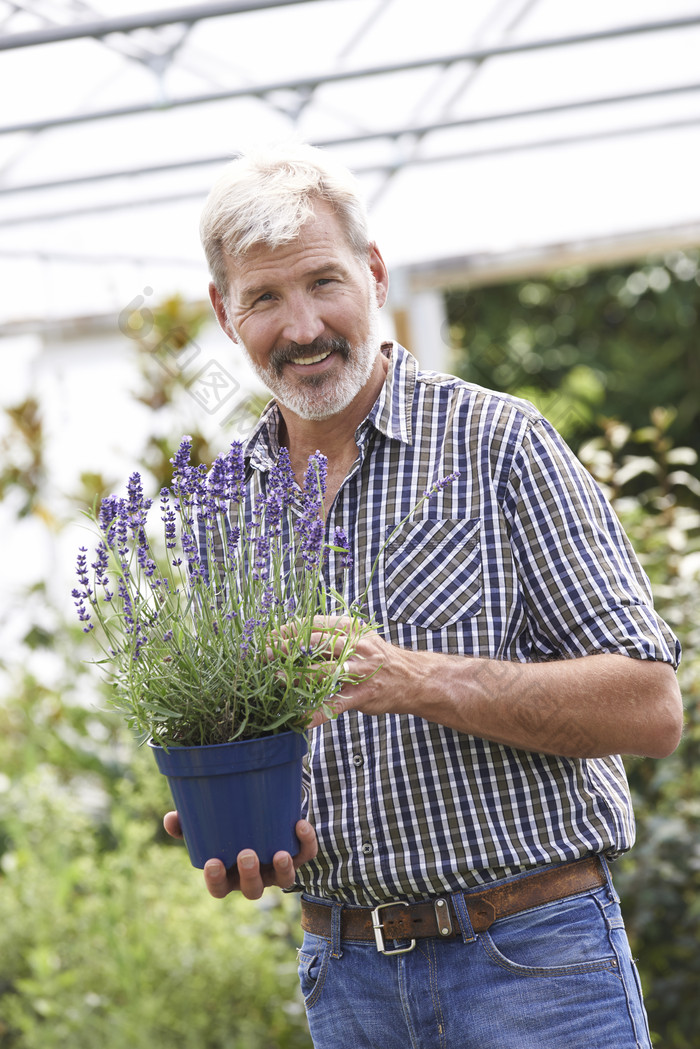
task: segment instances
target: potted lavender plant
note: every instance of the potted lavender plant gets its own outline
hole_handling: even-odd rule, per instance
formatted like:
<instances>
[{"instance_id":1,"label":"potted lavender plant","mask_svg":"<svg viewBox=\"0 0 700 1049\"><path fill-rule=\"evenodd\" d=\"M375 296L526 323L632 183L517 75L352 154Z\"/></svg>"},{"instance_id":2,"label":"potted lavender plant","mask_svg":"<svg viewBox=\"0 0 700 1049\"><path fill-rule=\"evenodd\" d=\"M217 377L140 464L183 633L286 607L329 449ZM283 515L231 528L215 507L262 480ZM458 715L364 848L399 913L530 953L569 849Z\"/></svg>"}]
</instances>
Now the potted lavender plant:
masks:
<instances>
[{"instance_id":1,"label":"potted lavender plant","mask_svg":"<svg viewBox=\"0 0 700 1049\"><path fill-rule=\"evenodd\" d=\"M342 593L325 585L322 564L329 548L341 552L347 569L350 563L346 537L338 531L331 546L324 539L323 506L326 484L326 458L318 452L310 457L301 493L295 482L285 447L268 476L266 492L246 511L243 446L237 441L208 470L190 464L191 438L185 436L173 460L173 485L160 491L161 549L158 553L146 530L152 500L145 498L139 473L130 476L126 497L109 496L88 516L99 535L90 566L87 547L81 547L77 559L78 586L72 592L84 632L98 635L113 689L113 702L142 741L148 741L161 771L168 777L192 863L201 868L209 857L219 857L229 868L242 847L252 847L266 863L278 849L299 851L293 829L300 813L302 763L307 747L304 731L317 709L334 716L330 700L351 677L343 670L362 636L374 627L362 614L362 600L349 607ZM314 617L331 613L349 616L354 627L347 632L314 634ZM452 477L436 483L424 499L451 481Z\"/></svg>"},{"instance_id":2,"label":"potted lavender plant","mask_svg":"<svg viewBox=\"0 0 700 1049\"><path fill-rule=\"evenodd\" d=\"M230 867L240 847L254 847L265 862L279 849L298 851L293 831L301 806L301 763L307 747L304 731L312 716L344 684L343 665L370 624L346 608L342 595L325 587L322 568L326 549L322 516L326 469L326 458L318 453L310 458L300 499L285 447L270 474L266 494L257 501L251 519L245 520L243 449L238 442L216 459L210 471L190 464L191 438L185 437L172 461L174 472L171 488L160 491L161 557L146 532L151 500L145 498L139 473L132 474L125 499L109 495L89 517L100 535L89 567L87 548L81 546L77 561L78 586L72 592L86 634L96 627L113 690L113 702L140 739L149 741L161 771L168 776L192 862L196 866L217 855ZM330 608L351 613L357 628L335 649L338 636L327 635L320 645L311 646L313 618ZM214 792L224 790L224 814L215 816ZM285 644L274 645L285 627Z\"/></svg>"}]
</instances>

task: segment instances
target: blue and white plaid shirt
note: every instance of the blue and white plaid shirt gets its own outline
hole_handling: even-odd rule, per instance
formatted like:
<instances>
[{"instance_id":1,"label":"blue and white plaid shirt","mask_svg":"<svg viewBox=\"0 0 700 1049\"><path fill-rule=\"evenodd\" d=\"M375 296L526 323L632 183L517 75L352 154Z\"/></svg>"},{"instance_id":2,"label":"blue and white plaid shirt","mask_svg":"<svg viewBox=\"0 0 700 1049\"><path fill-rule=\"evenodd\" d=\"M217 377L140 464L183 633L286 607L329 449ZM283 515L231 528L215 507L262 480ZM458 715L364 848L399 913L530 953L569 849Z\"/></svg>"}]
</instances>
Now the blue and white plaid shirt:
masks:
<instances>
[{"instance_id":1,"label":"blue and white plaid shirt","mask_svg":"<svg viewBox=\"0 0 700 1049\"><path fill-rule=\"evenodd\" d=\"M370 588L368 606L386 639L399 646L521 662L571 658L603 651L676 664L681 652L676 638L653 610L649 585L615 516L595 484L545 419L529 404L445 375L419 372L414 358L396 343L382 349L390 358L389 374L376 403L356 434L359 455L327 513L327 537L340 526L349 538L354 563L345 589L350 601L363 592L374 561L387 536L434 482L459 469L460 478L425 503L385 549ZM298 889L364 906L392 898L412 900L476 886L530 866L574 859L595 851L615 857L634 843L634 817L621 758L571 759L513 749L411 716L370 717L352 711L312 732L307 783L307 812L319 838L319 857L298 871ZM263 488L278 451L279 414L272 403L247 444L251 496ZM334 583L348 574L331 551L327 582Z\"/></svg>"}]
</instances>

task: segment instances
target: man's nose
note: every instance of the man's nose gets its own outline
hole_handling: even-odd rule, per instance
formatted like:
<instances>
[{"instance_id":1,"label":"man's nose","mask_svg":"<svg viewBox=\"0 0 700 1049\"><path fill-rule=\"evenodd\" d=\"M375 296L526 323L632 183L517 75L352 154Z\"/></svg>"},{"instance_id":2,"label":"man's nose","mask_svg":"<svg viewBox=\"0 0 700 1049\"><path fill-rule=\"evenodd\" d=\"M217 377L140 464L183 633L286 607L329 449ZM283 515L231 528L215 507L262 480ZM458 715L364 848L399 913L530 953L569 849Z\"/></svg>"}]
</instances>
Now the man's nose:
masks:
<instances>
[{"instance_id":1,"label":"man's nose","mask_svg":"<svg viewBox=\"0 0 700 1049\"><path fill-rule=\"evenodd\" d=\"M285 313L282 332L282 338L286 341L293 342L299 345L307 345L324 332L325 326L317 306L310 297L303 295L298 295L289 299L285 306Z\"/></svg>"}]
</instances>

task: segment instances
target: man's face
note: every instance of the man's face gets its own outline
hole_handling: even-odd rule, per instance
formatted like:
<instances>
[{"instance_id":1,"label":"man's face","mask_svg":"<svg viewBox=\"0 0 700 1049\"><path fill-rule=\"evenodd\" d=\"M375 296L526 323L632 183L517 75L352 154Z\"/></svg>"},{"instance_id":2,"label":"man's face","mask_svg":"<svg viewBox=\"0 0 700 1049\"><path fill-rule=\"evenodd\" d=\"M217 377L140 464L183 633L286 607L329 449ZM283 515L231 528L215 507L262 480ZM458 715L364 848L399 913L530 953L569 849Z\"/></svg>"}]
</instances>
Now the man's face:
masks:
<instances>
[{"instance_id":1,"label":"man's face","mask_svg":"<svg viewBox=\"0 0 700 1049\"><path fill-rule=\"evenodd\" d=\"M242 260L228 259L228 293L225 313L233 335L244 349L254 370L281 404L303 419L322 419L337 414L350 404L369 379L379 350L378 311L386 296L386 270L377 249L372 247L365 265L353 254L335 214L321 201L295 241L275 249L260 245L250 250ZM221 321L221 314L213 293L212 297Z\"/></svg>"}]
</instances>

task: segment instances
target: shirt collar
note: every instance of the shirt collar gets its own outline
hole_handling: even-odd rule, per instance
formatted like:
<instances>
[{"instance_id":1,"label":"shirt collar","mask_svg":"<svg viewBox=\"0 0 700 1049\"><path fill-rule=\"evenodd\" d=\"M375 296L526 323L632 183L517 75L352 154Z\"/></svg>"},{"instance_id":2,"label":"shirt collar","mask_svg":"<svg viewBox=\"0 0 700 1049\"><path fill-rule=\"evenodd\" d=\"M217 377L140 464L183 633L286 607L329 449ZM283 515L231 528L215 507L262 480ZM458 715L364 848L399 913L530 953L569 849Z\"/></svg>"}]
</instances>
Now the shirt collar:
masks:
<instances>
[{"instance_id":1,"label":"shirt collar","mask_svg":"<svg viewBox=\"0 0 700 1049\"><path fill-rule=\"evenodd\" d=\"M406 349L396 342L382 343L381 351L389 360L389 367L385 382L375 403L365 420L386 436L408 445L413 443L412 409L418 368L416 359Z\"/></svg>"},{"instance_id":2,"label":"shirt collar","mask_svg":"<svg viewBox=\"0 0 700 1049\"><path fill-rule=\"evenodd\" d=\"M396 342L383 342L381 352L389 359L389 367L385 382L373 406L357 431L358 444L362 443L367 430L370 425L388 437L410 446L413 442L412 407L418 368L416 359L406 349ZM268 403L245 446L244 453L254 467L267 471L278 458L281 417L276 401L272 400Z\"/></svg>"}]
</instances>

